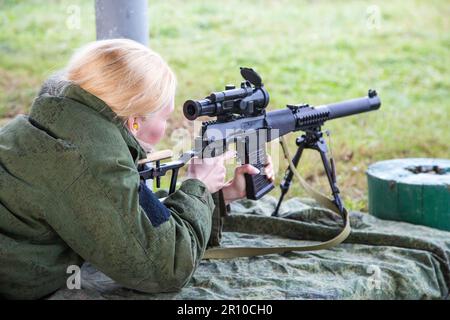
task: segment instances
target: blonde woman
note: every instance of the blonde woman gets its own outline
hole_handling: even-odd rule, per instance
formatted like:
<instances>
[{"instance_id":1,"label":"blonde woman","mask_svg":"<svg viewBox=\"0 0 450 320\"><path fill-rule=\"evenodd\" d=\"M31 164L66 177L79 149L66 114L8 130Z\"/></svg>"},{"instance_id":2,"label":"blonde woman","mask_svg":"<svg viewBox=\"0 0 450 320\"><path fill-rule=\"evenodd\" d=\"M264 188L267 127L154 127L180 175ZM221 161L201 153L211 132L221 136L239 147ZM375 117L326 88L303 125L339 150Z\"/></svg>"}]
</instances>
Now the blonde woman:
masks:
<instances>
[{"instance_id":1,"label":"blonde woman","mask_svg":"<svg viewBox=\"0 0 450 320\"><path fill-rule=\"evenodd\" d=\"M249 165L238 167L232 180L225 184L224 158L216 158L214 163L193 164L188 167L188 177L178 190L161 203L140 180L136 163L147 155L144 149L149 149L163 137L167 119L173 111L176 85L175 75L161 57L150 49L131 40L115 39L91 43L79 50L60 74L49 79L43 86L28 115L19 115L0 130L0 298L41 298L66 285L68 267L88 261L123 286L146 292L158 292L178 290L188 282L199 263L210 238L213 214L224 210L227 203L243 197L245 193L244 173L255 174L257 169ZM273 180L273 171L270 164L265 172Z\"/></svg>"}]
</instances>

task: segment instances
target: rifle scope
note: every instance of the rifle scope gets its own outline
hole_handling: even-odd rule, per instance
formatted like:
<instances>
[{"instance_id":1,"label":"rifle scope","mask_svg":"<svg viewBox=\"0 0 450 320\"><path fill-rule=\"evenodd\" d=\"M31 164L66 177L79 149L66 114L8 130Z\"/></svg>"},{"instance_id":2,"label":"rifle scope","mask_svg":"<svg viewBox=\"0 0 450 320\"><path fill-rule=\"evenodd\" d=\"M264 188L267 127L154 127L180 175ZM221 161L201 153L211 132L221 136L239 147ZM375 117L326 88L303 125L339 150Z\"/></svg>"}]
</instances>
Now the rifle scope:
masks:
<instances>
[{"instance_id":1,"label":"rifle scope","mask_svg":"<svg viewBox=\"0 0 450 320\"><path fill-rule=\"evenodd\" d=\"M198 100L188 100L184 103L183 110L185 117L190 120L194 120L200 116L207 116L212 117L219 116L229 116L233 114L248 116L256 116L264 114L266 108L269 102L269 95L267 91L264 87L258 74L252 68L241 68L241 75L246 81L241 82L241 88L236 89L235 86L227 85L224 91L212 93L204 99Z\"/></svg>"}]
</instances>

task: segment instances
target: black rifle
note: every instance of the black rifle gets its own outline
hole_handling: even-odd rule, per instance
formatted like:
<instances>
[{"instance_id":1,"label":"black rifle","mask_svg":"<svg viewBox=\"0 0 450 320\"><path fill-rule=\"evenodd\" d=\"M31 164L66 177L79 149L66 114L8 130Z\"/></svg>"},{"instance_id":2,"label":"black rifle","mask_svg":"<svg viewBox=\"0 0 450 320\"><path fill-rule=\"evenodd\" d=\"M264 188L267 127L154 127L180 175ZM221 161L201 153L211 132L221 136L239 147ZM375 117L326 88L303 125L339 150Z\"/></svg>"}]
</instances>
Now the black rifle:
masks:
<instances>
[{"instance_id":1,"label":"black rifle","mask_svg":"<svg viewBox=\"0 0 450 320\"><path fill-rule=\"evenodd\" d=\"M247 198L257 200L274 188L274 184L264 175L264 166L266 162L266 156L265 147L267 142L294 131L304 131L303 135L296 140L298 149L293 159L293 164L297 166L304 149L310 149L317 150L320 154L332 192L335 204L342 213L343 207L336 181L334 161L327 158L327 148L321 128L325 121L378 109L381 103L376 91L369 89L368 96L336 103L314 107L307 104L287 105L286 108L269 112L265 110L269 102L269 95L262 82L260 77L252 68L241 68L241 75L246 80L241 83L241 87L227 86L224 91L212 93L203 100L189 100L184 103L183 110L184 114L190 121L202 116L217 117L216 120L203 122L199 136L195 138L195 146L194 151L183 155L180 159L172 177L170 192L174 191L176 180L172 179L179 169L183 165L194 155L204 158L218 156L228 149L231 144L235 143L238 157L242 163L249 163L261 170L257 175L245 175ZM141 177L146 178L159 177L169 170L173 170L173 163L144 168L141 173ZM274 215L277 215L280 204L289 188L294 173L288 167L281 185L281 196Z\"/></svg>"}]
</instances>

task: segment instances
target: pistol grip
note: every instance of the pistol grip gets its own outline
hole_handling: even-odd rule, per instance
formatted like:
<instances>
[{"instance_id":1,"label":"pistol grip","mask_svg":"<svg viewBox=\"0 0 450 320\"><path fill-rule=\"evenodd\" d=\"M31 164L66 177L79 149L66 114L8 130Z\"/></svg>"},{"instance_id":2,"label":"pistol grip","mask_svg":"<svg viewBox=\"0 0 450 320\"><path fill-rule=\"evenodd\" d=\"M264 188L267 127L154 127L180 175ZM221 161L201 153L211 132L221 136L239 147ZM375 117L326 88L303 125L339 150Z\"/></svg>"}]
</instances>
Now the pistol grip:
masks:
<instances>
[{"instance_id":1,"label":"pistol grip","mask_svg":"<svg viewBox=\"0 0 450 320\"><path fill-rule=\"evenodd\" d=\"M259 199L274 188L274 184L267 177L264 173L264 164L258 163L252 165L260 170L259 174L252 175L248 174L244 174L246 183L246 194L248 199L257 200Z\"/></svg>"}]
</instances>

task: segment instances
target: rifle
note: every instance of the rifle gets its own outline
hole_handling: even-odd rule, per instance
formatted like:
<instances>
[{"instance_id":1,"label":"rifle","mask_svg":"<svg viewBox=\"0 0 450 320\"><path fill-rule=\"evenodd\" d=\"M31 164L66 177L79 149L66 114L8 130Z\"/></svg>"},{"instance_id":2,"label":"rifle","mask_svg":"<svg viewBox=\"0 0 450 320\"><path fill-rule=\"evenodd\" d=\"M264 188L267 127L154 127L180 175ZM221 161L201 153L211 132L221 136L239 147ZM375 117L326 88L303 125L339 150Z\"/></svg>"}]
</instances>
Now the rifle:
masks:
<instances>
[{"instance_id":1,"label":"rifle","mask_svg":"<svg viewBox=\"0 0 450 320\"><path fill-rule=\"evenodd\" d=\"M272 215L277 216L280 205L290 186L293 175L304 149L311 149L319 152L333 196L333 202L341 214L345 212L336 182L336 176L334 160L327 155L327 148L322 127L326 121L365 112L373 111L379 109L381 102L375 90L368 90L368 96L335 103L313 107L308 104L289 104L284 109L266 112L266 108L269 102L269 93L265 88L259 75L252 68L241 68L241 74L244 80L239 88L227 85L224 91L214 92L202 100L187 100L182 107L186 119L194 120L201 116L216 117L216 120L202 122L200 133L195 139L194 150L182 155L179 160L163 164L157 163L153 167L145 163L140 171L141 179L156 178L159 185L159 178L171 170L172 174L169 194L175 191L176 180L179 168L186 164L194 155L202 158L218 156L227 150L231 144L235 144L238 158L243 164L249 163L260 169L260 173L255 175L245 174L247 198L257 200L274 188L273 184L264 174L264 166L266 162L266 143L291 132L300 131L305 133L296 139L297 151L290 164L280 185L281 193L276 210Z\"/></svg>"}]
</instances>

